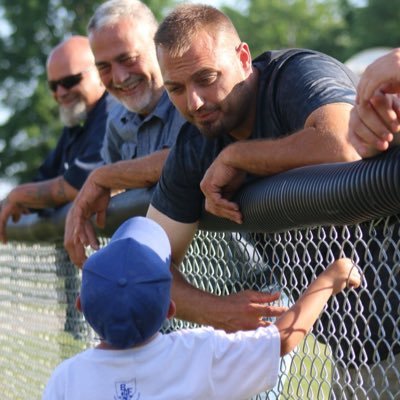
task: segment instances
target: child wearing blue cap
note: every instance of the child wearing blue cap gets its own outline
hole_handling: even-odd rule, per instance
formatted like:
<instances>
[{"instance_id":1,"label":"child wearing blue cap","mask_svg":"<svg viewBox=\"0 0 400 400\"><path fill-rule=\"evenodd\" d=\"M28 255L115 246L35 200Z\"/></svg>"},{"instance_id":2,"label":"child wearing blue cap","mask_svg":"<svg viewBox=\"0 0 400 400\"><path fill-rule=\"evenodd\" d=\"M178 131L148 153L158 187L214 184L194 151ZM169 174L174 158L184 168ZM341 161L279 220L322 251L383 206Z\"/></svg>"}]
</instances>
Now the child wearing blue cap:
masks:
<instances>
[{"instance_id":1,"label":"child wearing blue cap","mask_svg":"<svg viewBox=\"0 0 400 400\"><path fill-rule=\"evenodd\" d=\"M242 331L232 334L206 327L176 331L168 334L163 334L159 331L165 319L173 316L175 307L170 295L172 276L170 272L170 246L167 235L157 223L144 217L135 217L124 222L113 235L109 244L90 256L83 267L81 292L77 302L87 321L102 340L96 348L86 350L63 362L55 369L44 391L43 400L77 400L81 399L112 400L197 400L242 400L273 387L278 376L279 358L294 349L312 327L330 296L338 293L346 287L359 287L361 280L358 270L349 259L340 259L331 264L308 288L295 304L272 325L252 331Z\"/></svg>"}]
</instances>

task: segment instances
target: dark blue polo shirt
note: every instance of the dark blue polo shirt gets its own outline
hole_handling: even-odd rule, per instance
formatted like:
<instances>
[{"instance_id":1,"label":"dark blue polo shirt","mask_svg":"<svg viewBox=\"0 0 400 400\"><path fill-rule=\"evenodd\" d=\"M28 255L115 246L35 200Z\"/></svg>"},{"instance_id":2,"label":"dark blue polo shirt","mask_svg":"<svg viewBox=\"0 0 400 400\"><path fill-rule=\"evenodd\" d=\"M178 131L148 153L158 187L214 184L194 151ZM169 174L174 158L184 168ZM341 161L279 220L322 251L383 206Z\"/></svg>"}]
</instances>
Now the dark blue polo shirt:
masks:
<instances>
[{"instance_id":1,"label":"dark blue polo shirt","mask_svg":"<svg viewBox=\"0 0 400 400\"><path fill-rule=\"evenodd\" d=\"M355 103L357 77L340 62L324 54L304 49L292 49L287 50L266 52L254 60L253 64L259 71L256 119L250 139L276 138L296 132L304 128L305 121L312 112L321 106L332 103ZM206 138L192 125L186 124L182 129L164 167L163 172L152 199L152 205L161 212L174 220L185 223L192 223L199 220L203 209L204 197L199 185L207 169L223 148L236 140L227 134L216 138Z\"/></svg>"},{"instance_id":2,"label":"dark blue polo shirt","mask_svg":"<svg viewBox=\"0 0 400 400\"><path fill-rule=\"evenodd\" d=\"M39 169L35 181L41 181L55 178L59 176L64 176L64 178L70 185L79 190L92 170L104 163L101 157L100 152L103 142L109 110L117 103L111 96L104 94L89 113L87 118L83 124L75 127L64 127L60 138L55 149L51 151Z\"/></svg>"}]
</instances>

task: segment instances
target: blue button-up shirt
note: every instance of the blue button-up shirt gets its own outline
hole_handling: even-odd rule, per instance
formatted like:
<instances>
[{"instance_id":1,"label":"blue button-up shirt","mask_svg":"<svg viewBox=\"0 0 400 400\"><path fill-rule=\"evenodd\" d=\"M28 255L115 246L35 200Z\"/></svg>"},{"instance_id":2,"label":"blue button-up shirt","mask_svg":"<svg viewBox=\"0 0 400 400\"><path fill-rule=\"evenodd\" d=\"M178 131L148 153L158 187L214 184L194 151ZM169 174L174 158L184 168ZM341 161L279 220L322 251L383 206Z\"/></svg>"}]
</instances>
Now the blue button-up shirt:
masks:
<instances>
[{"instance_id":1,"label":"blue button-up shirt","mask_svg":"<svg viewBox=\"0 0 400 400\"><path fill-rule=\"evenodd\" d=\"M171 147L175 142L178 133L182 125L186 122L170 101L166 92L164 92L155 109L149 114L144 117L136 113L128 111L122 104L114 108L110 114L107 123L107 127L101 154L105 163L112 163L117 161L146 156L156 151Z\"/></svg>"}]
</instances>

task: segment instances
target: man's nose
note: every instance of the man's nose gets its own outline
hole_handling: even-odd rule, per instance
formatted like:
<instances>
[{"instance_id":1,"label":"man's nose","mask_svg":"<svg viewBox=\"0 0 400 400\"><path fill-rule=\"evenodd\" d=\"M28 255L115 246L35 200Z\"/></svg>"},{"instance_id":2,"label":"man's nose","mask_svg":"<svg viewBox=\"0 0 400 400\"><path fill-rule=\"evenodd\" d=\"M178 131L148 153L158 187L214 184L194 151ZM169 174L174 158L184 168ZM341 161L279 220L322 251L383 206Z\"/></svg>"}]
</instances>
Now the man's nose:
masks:
<instances>
[{"instance_id":1,"label":"man's nose","mask_svg":"<svg viewBox=\"0 0 400 400\"><path fill-rule=\"evenodd\" d=\"M203 98L197 90L191 90L187 92L187 105L190 112L193 112L198 110L203 106L205 102L204 102Z\"/></svg>"},{"instance_id":2,"label":"man's nose","mask_svg":"<svg viewBox=\"0 0 400 400\"><path fill-rule=\"evenodd\" d=\"M114 65L112 71L113 84L119 85L126 81L129 77L129 71L125 70L127 69L120 65Z\"/></svg>"}]
</instances>

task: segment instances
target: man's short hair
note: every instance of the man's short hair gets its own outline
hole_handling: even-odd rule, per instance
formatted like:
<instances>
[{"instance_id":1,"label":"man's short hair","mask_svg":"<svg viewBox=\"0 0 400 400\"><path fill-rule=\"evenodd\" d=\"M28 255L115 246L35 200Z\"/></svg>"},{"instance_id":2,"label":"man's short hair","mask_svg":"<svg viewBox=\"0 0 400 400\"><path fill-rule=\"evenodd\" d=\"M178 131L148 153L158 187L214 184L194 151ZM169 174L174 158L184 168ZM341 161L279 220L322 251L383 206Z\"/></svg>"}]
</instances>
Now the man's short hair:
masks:
<instances>
[{"instance_id":1,"label":"man's short hair","mask_svg":"<svg viewBox=\"0 0 400 400\"><path fill-rule=\"evenodd\" d=\"M190 49L193 37L200 31L206 29L210 32L225 32L237 39L239 38L237 31L230 19L223 13L214 7L208 5L198 4L182 4L174 9L163 21L158 28L154 38L156 46L166 49L172 57L179 57Z\"/></svg>"}]
</instances>

